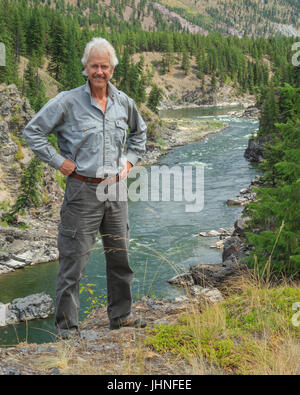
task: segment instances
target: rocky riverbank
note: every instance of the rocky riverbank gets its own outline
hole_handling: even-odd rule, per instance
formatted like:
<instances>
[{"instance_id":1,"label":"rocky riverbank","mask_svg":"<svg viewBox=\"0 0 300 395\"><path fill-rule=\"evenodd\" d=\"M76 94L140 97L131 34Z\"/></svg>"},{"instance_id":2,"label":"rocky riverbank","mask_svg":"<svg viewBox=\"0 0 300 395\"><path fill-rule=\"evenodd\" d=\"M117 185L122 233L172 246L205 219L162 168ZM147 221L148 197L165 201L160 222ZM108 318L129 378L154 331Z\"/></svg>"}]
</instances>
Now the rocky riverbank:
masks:
<instances>
[{"instance_id":1,"label":"rocky riverbank","mask_svg":"<svg viewBox=\"0 0 300 395\"><path fill-rule=\"evenodd\" d=\"M63 197L63 191L57 179L57 175L55 170L46 165L42 164L42 173L38 186L38 190L40 197L40 207L30 209L17 215L17 223L12 227L1 217L5 212L9 212L20 192L20 183L23 170L34 156L32 152L25 143L21 131L34 115L27 98L23 98L15 85L0 85L0 215L0 275L9 273L28 265L34 265L38 263L53 261L58 258L58 251L56 245L57 226L59 219L59 210Z\"/></svg>"},{"instance_id":2,"label":"rocky riverbank","mask_svg":"<svg viewBox=\"0 0 300 395\"><path fill-rule=\"evenodd\" d=\"M38 294L33 294L23 298L18 298L6 304L0 303L0 327L3 326L18 324L18 323L31 320L38 319L46 318L54 313L54 303L50 296L43 293Z\"/></svg>"},{"instance_id":3,"label":"rocky riverbank","mask_svg":"<svg viewBox=\"0 0 300 395\"><path fill-rule=\"evenodd\" d=\"M45 218L38 220L31 218L29 215L21 219L26 224L27 228L21 228L9 226L5 227L0 227L0 274L6 274L29 265L35 265L41 263L54 261L58 259L57 238L57 229L59 218Z\"/></svg>"},{"instance_id":4,"label":"rocky riverbank","mask_svg":"<svg viewBox=\"0 0 300 395\"><path fill-rule=\"evenodd\" d=\"M158 139L155 141L147 141L147 150L142 160L138 165L144 166L148 166L156 163L160 156L164 155L172 148L203 139L204 138L209 135L221 132L227 128L228 124L224 122L193 120L185 120L163 119L161 125L157 125L157 131Z\"/></svg>"},{"instance_id":5,"label":"rocky riverbank","mask_svg":"<svg viewBox=\"0 0 300 395\"><path fill-rule=\"evenodd\" d=\"M240 277L243 273L246 274L249 270L243 261L250 253L250 247L247 243L245 237L245 231L250 230L249 223L249 217L245 216L248 203L255 200L255 193L253 189L259 187L261 184L259 177L255 177L251 182L248 188L242 189L236 198L228 200L226 204L232 204L245 206L241 217L237 218L232 228L228 229L221 228L217 230L212 230L208 232L201 232L198 237L219 237L221 240L210 247L215 248L220 248L222 251L222 262L214 264L202 264L195 266L190 266L189 270L185 273L180 274L167 281L171 284L186 288L192 295L196 292L200 293L204 293L209 290L215 294L218 300L221 300L222 294L226 294L230 285L236 278Z\"/></svg>"},{"instance_id":6,"label":"rocky riverbank","mask_svg":"<svg viewBox=\"0 0 300 395\"><path fill-rule=\"evenodd\" d=\"M145 374L171 375L176 374L197 374L192 365L185 360L176 358L169 353L162 354L144 346L144 342L150 330L156 325L169 325L176 324L180 315L189 311L192 306L188 299L171 301L167 299L155 299L148 297L143 297L141 301L134 303L133 309L136 315L145 317L148 327L144 329L126 328L112 331L108 329L109 324L105 308L94 310L80 326L80 336L70 340L54 339L54 343L42 344L29 344L25 342L12 347L0 348L0 375L32 375L91 374L104 375ZM199 304L198 308L203 301L198 298Z\"/></svg>"}]
</instances>

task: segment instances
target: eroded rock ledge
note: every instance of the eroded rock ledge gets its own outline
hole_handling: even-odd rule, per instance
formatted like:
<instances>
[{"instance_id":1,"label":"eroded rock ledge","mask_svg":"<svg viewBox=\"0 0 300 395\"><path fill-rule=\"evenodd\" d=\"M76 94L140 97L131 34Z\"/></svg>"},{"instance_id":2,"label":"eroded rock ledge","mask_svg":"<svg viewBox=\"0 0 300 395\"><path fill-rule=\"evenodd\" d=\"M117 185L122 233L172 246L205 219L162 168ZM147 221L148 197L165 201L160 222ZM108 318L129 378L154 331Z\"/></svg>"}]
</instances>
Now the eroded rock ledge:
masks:
<instances>
[{"instance_id":1,"label":"eroded rock ledge","mask_svg":"<svg viewBox=\"0 0 300 395\"><path fill-rule=\"evenodd\" d=\"M7 304L0 303L0 327L14 324L35 319L46 318L50 315L54 313L54 305L53 301L50 296L43 293L33 294L23 298L18 298Z\"/></svg>"}]
</instances>

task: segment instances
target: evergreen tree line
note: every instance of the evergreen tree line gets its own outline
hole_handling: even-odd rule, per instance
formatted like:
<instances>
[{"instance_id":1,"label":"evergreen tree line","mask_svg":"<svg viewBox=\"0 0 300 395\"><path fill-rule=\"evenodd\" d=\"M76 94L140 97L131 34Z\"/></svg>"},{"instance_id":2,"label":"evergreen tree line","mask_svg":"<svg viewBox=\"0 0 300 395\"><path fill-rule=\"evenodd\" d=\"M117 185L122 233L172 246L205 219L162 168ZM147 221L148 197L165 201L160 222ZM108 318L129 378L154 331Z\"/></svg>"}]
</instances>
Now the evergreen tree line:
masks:
<instances>
[{"instance_id":1,"label":"evergreen tree line","mask_svg":"<svg viewBox=\"0 0 300 395\"><path fill-rule=\"evenodd\" d=\"M118 30L119 22L115 21L115 29L109 31L100 25L91 25L90 16L82 16L80 21L69 12L63 1L56 1L57 10L46 5L40 6L37 1L31 6L24 0L1 0L0 5L0 41L6 45L6 67L0 67L0 82L15 83L29 99L32 106L36 111L47 101L45 90L38 72L38 66L42 66L46 58L49 60L48 71L60 83L60 90L71 89L84 83L83 68L80 61L85 45L92 37L99 36L107 38L116 49L120 64L115 71L114 82L139 103L146 101L145 89L151 82L151 75L145 75L142 58L136 65L132 62L131 55L145 51L157 51L162 53L163 72L167 72L173 66L175 54L181 54L183 61L182 66L187 74L190 70L189 60L193 55L197 62L197 70L193 70L202 81L205 74L211 74L215 86L217 80L221 84L232 81L240 88L240 92L255 93L260 98L269 82L270 76L268 63L272 65L273 81L275 86L287 82L294 86L295 80L291 58L291 47L295 39L285 37L252 39L246 36L240 39L235 36L224 37L216 32L206 36L171 31L149 32L128 27L121 32ZM21 55L29 59L22 81L18 75L18 64ZM139 12L147 12L144 6Z\"/></svg>"},{"instance_id":2,"label":"evergreen tree line","mask_svg":"<svg viewBox=\"0 0 300 395\"><path fill-rule=\"evenodd\" d=\"M300 271L300 145L300 86L294 87L286 83L280 88L271 87L267 93L262 105L262 116L258 136L266 141L264 145L264 161L261 166L264 171L262 188L257 189L257 201L249 204L248 210L251 220L251 228L257 231L246 233L248 241L253 247L249 261L252 267L256 268L263 277L267 278L284 276L291 277L299 277ZM299 73L299 68L295 72Z\"/></svg>"}]
</instances>

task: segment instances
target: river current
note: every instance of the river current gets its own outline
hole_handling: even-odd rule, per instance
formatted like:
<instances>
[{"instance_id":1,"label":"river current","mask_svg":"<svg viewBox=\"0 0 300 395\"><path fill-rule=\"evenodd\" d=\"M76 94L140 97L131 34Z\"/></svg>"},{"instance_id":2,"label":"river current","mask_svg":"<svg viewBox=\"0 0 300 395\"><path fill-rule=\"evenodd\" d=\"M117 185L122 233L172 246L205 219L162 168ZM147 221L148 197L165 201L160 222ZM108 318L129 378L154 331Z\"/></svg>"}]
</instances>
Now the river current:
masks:
<instances>
[{"instance_id":1,"label":"river current","mask_svg":"<svg viewBox=\"0 0 300 395\"><path fill-rule=\"evenodd\" d=\"M161 117L180 119L187 118L191 119L222 120L230 126L220 133L210 135L199 141L174 148L160 158L156 166L176 167L177 169L192 168L196 178L198 166L203 175L203 209L193 212L187 212L186 207L192 203L182 199L177 202L171 189L171 201L133 201L129 201L130 235L130 256L131 266L135 274L132 290L135 300L145 295L172 298L182 294L182 290L167 283L168 279L194 265L205 263L213 264L221 262L221 251L210 246L218 241L217 237L198 237L199 232L215 229L232 227L235 220L241 213L243 207L226 205L227 199L234 198L242 188L246 188L252 179L258 172L257 166L250 163L243 156L249 137L258 129L258 121L244 118L238 118L227 113L234 108L203 108L172 110L161 112ZM43 291L48 294L55 300L55 286L58 263L54 262L24 268L0 277L0 301L5 304L16 298ZM0 345L13 345L22 341L40 343L53 341L54 325L54 316L47 319L32 321L12 327L0 328ZM101 240L99 239L90 257L82 283L92 289L100 302L105 303L106 287L105 262ZM88 291L83 291L81 296L80 320L84 319L90 303ZM150 174L151 166L145 169ZM193 188L198 186L194 181ZM175 186L175 180L170 186Z\"/></svg>"}]
</instances>

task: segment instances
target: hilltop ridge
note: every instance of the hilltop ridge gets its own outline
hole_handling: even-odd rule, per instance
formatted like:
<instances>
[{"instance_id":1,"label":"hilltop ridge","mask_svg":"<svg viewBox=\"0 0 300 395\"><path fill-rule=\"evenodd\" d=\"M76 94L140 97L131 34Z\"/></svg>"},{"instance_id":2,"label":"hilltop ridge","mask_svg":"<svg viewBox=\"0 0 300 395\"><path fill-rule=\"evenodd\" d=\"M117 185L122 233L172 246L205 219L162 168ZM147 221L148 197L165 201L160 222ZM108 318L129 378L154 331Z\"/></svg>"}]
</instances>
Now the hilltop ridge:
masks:
<instances>
[{"instance_id":1,"label":"hilltop ridge","mask_svg":"<svg viewBox=\"0 0 300 395\"><path fill-rule=\"evenodd\" d=\"M34 5L38 4L50 6L77 17L82 21L87 16L91 25L99 23L100 14L105 17L104 23L108 25L114 21L120 25L124 24L147 31L171 30L205 34L217 31L225 35L231 34L241 36L246 34L254 37L276 35L300 37L300 3L296 0L271 0L267 1L253 0L158 0L104 0L100 2L96 0L92 1L82 0L52 0L44 1L32 0L27 3Z\"/></svg>"}]
</instances>

